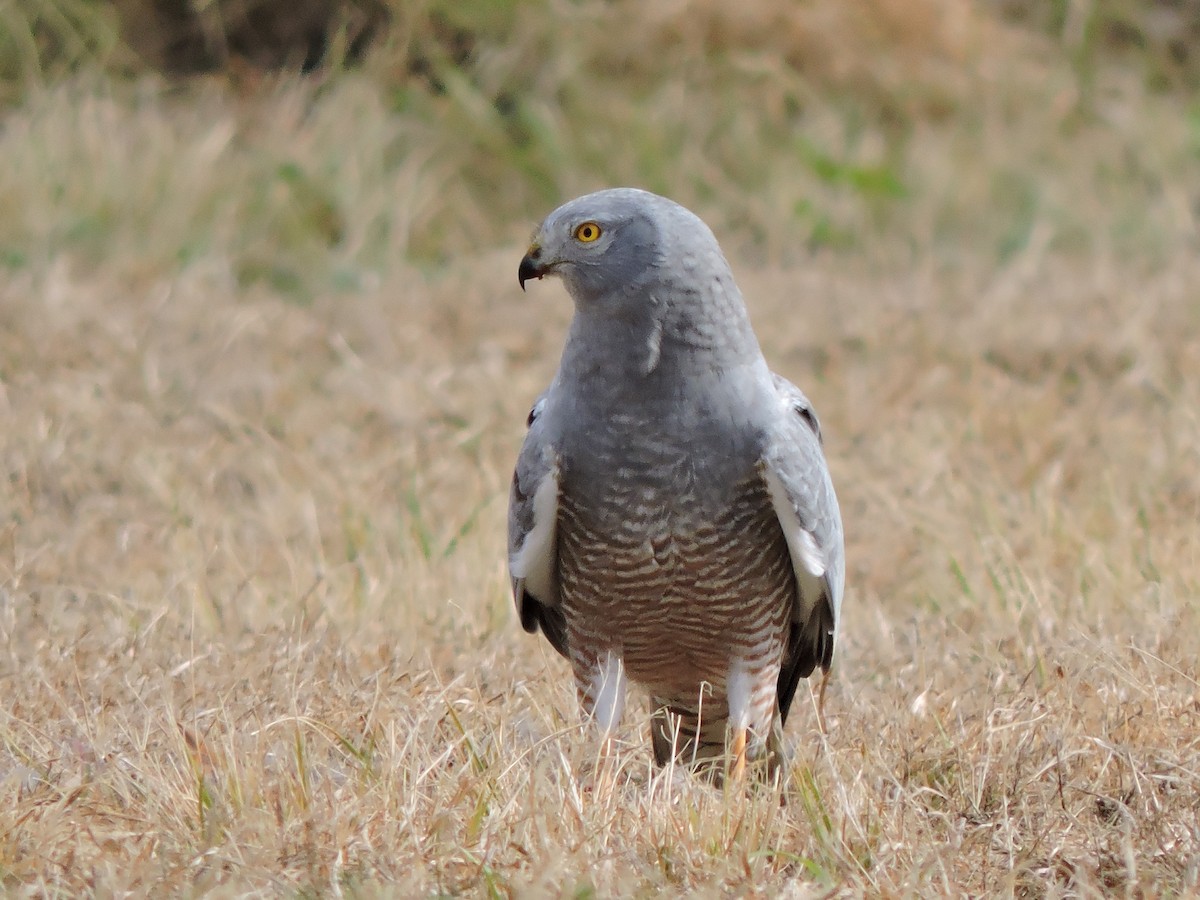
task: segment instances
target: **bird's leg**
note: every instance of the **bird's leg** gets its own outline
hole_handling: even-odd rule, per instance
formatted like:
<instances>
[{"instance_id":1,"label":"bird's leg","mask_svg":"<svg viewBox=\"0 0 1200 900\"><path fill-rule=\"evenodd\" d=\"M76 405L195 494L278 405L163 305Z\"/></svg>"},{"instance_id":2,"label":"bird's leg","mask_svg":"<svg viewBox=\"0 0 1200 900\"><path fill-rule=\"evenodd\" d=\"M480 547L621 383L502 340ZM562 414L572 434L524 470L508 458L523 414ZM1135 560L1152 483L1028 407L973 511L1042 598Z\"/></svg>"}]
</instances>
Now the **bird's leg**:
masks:
<instances>
[{"instance_id":1,"label":"bird's leg","mask_svg":"<svg viewBox=\"0 0 1200 900\"><path fill-rule=\"evenodd\" d=\"M756 679L754 669L744 660L739 658L732 661L727 679L727 710L732 733L730 774L735 782L742 783L745 778L748 752L748 732L751 723L757 720L756 710L761 704L764 694L762 685L773 686L778 676L760 680ZM764 693L773 709L775 691L769 690Z\"/></svg>"},{"instance_id":2,"label":"bird's leg","mask_svg":"<svg viewBox=\"0 0 1200 900\"><path fill-rule=\"evenodd\" d=\"M747 728L743 726L735 729L731 751L732 757L731 775L734 782L739 783L744 781L746 768L747 746Z\"/></svg>"},{"instance_id":3,"label":"bird's leg","mask_svg":"<svg viewBox=\"0 0 1200 900\"><path fill-rule=\"evenodd\" d=\"M606 793L611 787L610 779L614 754L615 732L622 718L626 694L626 676L620 655L609 648L585 663L578 661L576 671L576 678L581 708L585 720L590 720L598 730L600 739L596 759L594 783Z\"/></svg>"},{"instance_id":4,"label":"bird's leg","mask_svg":"<svg viewBox=\"0 0 1200 900\"><path fill-rule=\"evenodd\" d=\"M819 730L823 735L827 733L827 729L824 714L824 706L826 690L830 677L831 668L824 668L818 692L817 705L817 713Z\"/></svg>"},{"instance_id":5,"label":"bird's leg","mask_svg":"<svg viewBox=\"0 0 1200 900\"><path fill-rule=\"evenodd\" d=\"M590 706L589 713L606 742L611 742L612 736L621 722L626 695L626 677L621 655L610 649L601 653L592 670L585 695Z\"/></svg>"}]
</instances>

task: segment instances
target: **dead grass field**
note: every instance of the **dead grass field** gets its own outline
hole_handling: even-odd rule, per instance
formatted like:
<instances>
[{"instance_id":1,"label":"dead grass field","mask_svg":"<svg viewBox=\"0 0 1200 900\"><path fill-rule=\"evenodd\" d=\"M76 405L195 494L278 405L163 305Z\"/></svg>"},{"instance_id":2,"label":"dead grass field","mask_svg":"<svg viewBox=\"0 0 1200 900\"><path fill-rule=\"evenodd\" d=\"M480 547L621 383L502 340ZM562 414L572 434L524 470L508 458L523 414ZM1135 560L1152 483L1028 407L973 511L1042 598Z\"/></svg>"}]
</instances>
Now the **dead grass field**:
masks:
<instances>
[{"instance_id":1,"label":"dead grass field","mask_svg":"<svg viewBox=\"0 0 1200 900\"><path fill-rule=\"evenodd\" d=\"M1073 122L1074 74L1006 31L1008 69L970 40L936 60L969 73L912 111L900 159L870 125L848 153L845 184L752 145L778 183L758 192L726 180L700 149L683 149L677 173L628 158L597 174L581 163L559 167L558 200L613 176L671 191L709 218L728 248L769 360L815 399L844 510L849 565L844 629L822 737L810 703L798 702L788 733L796 754L786 785L741 794L651 769L644 715L628 715L623 779L608 797L580 793L575 776L590 760L565 664L515 624L503 561L506 492L528 405L553 372L571 309L559 285L516 286L522 240L548 205L525 180L483 191L460 180L488 141L453 150L458 132L386 109L366 72L316 87L285 79L239 94L218 83L117 85L83 75L4 112L0 130L0 778L0 890L9 895L696 896L1156 896L1200 893L1200 258L1197 254L1197 112L1178 99L1142 93L1127 72L1096 80L1094 117ZM917 83L904 51L868 70L871 97ZM789 229L785 201L808 192L854 241L837 241L806 213ZM882 160L896 167L907 194L882 201L860 179ZM683 133L701 111L670 118L684 78L640 99ZM813 102L803 120L816 141L844 126L836 105ZM840 88L859 76L831 69L822 83ZM780 83L760 65L746 90Z\"/></svg>"}]
</instances>

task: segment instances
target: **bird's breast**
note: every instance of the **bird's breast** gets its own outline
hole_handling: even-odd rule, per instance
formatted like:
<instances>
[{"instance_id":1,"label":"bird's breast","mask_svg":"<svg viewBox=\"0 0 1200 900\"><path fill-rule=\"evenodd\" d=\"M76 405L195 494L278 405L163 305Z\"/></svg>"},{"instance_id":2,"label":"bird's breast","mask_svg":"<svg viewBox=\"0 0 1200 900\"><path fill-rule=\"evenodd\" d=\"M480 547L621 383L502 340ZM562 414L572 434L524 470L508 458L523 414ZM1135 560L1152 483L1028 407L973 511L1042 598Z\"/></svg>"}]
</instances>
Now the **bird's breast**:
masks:
<instances>
[{"instance_id":1,"label":"bird's breast","mask_svg":"<svg viewBox=\"0 0 1200 900\"><path fill-rule=\"evenodd\" d=\"M565 458L560 478L558 537L559 580L564 612L575 635L592 644L620 646L632 678L660 684L687 659L686 671L705 673L706 678L724 678L731 652L750 656L780 645L795 591L786 542L758 470L748 461L703 459L689 451L642 439L605 464L574 465Z\"/></svg>"}]
</instances>

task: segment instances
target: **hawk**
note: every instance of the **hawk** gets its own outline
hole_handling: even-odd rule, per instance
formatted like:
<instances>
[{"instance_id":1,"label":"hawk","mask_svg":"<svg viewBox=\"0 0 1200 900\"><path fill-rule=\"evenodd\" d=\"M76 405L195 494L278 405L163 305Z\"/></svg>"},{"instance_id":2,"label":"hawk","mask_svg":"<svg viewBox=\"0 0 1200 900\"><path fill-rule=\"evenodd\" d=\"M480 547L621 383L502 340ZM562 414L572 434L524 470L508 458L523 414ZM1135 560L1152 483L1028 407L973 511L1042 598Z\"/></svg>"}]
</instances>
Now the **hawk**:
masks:
<instances>
[{"instance_id":1,"label":"hawk","mask_svg":"<svg viewBox=\"0 0 1200 900\"><path fill-rule=\"evenodd\" d=\"M773 774L783 761L782 729L800 679L832 666L844 581L843 527L813 407L799 389L768 369L734 278L711 230L694 214L669 199L635 189L608 189L572 200L551 213L539 227L519 267L519 282L554 274L563 280L575 307L557 375L533 407L511 485L508 534L509 566L517 610L525 631L542 631L554 649L571 663L582 713L607 737L622 719L628 681L642 686L653 700L651 732L655 761L714 762L730 757L733 776L743 777L748 762L764 758Z\"/></svg>"}]
</instances>

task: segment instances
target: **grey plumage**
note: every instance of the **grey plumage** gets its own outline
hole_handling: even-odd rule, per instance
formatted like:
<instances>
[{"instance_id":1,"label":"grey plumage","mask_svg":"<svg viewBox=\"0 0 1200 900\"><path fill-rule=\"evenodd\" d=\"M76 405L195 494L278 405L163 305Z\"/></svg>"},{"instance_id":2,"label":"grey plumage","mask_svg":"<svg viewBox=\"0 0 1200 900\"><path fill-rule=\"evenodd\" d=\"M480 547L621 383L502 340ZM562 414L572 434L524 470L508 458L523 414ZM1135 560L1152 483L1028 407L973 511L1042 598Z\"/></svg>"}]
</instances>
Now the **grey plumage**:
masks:
<instances>
[{"instance_id":1,"label":"grey plumage","mask_svg":"<svg viewBox=\"0 0 1200 900\"><path fill-rule=\"evenodd\" d=\"M656 708L652 734L656 760L717 758L725 751L728 728L741 762L768 754L775 764L781 756L780 732L800 678L832 665L844 579L842 527L814 410L800 390L767 368L741 297L713 234L694 214L665 198L633 189L613 189L572 200L546 217L520 266L520 282L554 273L563 279L576 307L557 376L530 413L529 430L514 472L509 513L509 562L516 604L525 630L542 630L556 650L571 661L583 712L608 733L622 716L626 676L648 689Z\"/></svg>"}]
</instances>

